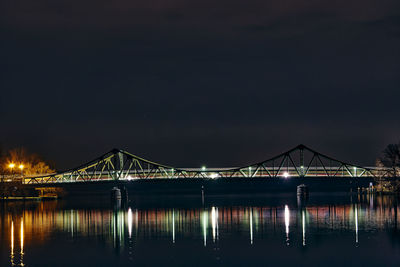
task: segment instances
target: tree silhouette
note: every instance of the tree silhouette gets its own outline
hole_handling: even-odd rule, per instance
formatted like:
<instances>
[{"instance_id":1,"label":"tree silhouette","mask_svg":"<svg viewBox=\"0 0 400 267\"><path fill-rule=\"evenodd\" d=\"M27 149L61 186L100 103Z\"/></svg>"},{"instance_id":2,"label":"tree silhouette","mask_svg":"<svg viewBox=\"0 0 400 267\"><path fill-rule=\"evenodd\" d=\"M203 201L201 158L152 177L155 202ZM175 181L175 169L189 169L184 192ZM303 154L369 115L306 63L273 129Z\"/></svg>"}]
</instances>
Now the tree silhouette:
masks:
<instances>
[{"instance_id":1,"label":"tree silhouette","mask_svg":"<svg viewBox=\"0 0 400 267\"><path fill-rule=\"evenodd\" d=\"M391 174L393 177L397 177L399 173L400 163L400 143L396 144L389 144L382 152L382 157L379 158L380 163L385 167L387 167L392 169Z\"/></svg>"}]
</instances>

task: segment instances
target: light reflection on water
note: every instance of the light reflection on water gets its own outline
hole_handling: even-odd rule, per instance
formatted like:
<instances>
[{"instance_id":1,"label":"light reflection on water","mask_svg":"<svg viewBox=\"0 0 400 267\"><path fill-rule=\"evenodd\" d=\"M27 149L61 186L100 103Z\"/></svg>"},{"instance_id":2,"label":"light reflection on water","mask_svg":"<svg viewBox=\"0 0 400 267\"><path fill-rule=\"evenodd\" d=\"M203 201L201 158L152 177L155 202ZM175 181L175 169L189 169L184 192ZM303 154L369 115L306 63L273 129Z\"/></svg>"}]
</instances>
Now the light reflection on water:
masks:
<instances>
[{"instance_id":1,"label":"light reflection on water","mask_svg":"<svg viewBox=\"0 0 400 267\"><path fill-rule=\"evenodd\" d=\"M302 217L302 245L305 246L306 244L305 229L305 211L303 210L301 211Z\"/></svg>"},{"instance_id":2,"label":"light reflection on water","mask_svg":"<svg viewBox=\"0 0 400 267\"><path fill-rule=\"evenodd\" d=\"M99 257L105 265L118 259L122 265L142 260L134 251L148 244L152 244L175 255L174 246L184 245L183 252L189 255L194 252L205 255L204 263L218 264L208 259L207 249L225 249L215 258L219 259L222 254L236 256L234 252L242 247L251 254L251 248L247 248L246 243L255 249L257 245L266 247L273 246L277 252L291 253L294 251L279 247L283 244L287 247L295 248L302 253L309 253L298 249L309 247L316 249L333 237L342 237L337 245L348 246L349 242L355 249L364 243L371 246L369 239L375 234L386 233L385 238L395 241L390 249L399 251L400 243L397 230L399 208L393 198L372 197L359 203L327 204L313 204L297 206L290 204L259 205L249 206L211 205L204 207L190 208L168 207L164 208L152 207L138 207L131 203L124 208L116 209L104 207L75 209L59 206L60 202L47 202L26 204L16 203L6 203L0 219L1 242L10 244L8 251L8 263L12 266L20 266L36 264L35 255L45 255L50 250L55 257L63 258L66 254L56 252L54 247L61 243L70 249L70 255L86 249L82 242L87 242L104 250L104 246L114 252L108 255L107 251ZM0 248L0 265L4 266L5 245ZM65 266L75 261L72 257L66 261ZM191 258L180 255L186 263ZM198 245L203 246L206 251L199 251ZM67 241L77 245L71 247ZM232 263L240 265L240 260ZM353 236L352 241L346 237ZM77 265L84 263L77 261ZM124 257L127 253L127 262ZM147 261L152 262L151 257Z\"/></svg>"},{"instance_id":3,"label":"light reflection on water","mask_svg":"<svg viewBox=\"0 0 400 267\"><path fill-rule=\"evenodd\" d=\"M290 212L288 206L289 205L285 205L285 209L284 213L285 219L285 226L286 238L286 242L288 246L289 244L289 234L290 218Z\"/></svg>"},{"instance_id":4,"label":"light reflection on water","mask_svg":"<svg viewBox=\"0 0 400 267\"><path fill-rule=\"evenodd\" d=\"M14 265L14 224L12 220L11 223L11 238L10 236L11 248L10 257L11 265Z\"/></svg>"},{"instance_id":5,"label":"light reflection on water","mask_svg":"<svg viewBox=\"0 0 400 267\"><path fill-rule=\"evenodd\" d=\"M355 230L356 240L356 244L358 244L358 205L355 205L355 210L354 208L355 212L354 216L355 218Z\"/></svg>"}]
</instances>

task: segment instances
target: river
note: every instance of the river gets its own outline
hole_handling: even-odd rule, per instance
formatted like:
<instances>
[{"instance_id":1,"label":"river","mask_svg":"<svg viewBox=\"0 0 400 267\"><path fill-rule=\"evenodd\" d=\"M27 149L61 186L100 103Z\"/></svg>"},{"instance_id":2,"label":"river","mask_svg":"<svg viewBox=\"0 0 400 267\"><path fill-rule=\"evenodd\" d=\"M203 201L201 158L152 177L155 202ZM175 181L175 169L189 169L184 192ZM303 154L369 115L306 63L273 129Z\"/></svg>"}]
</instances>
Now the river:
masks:
<instances>
[{"instance_id":1,"label":"river","mask_svg":"<svg viewBox=\"0 0 400 267\"><path fill-rule=\"evenodd\" d=\"M198 196L143 196L130 198L129 202L121 205L111 204L108 199L91 199L21 202L2 202L0 218L0 266L196 266L339 266L343 265L362 266L400 266L400 239L398 198L388 196L373 196L312 194L308 200L299 199L294 195L274 195Z\"/></svg>"}]
</instances>

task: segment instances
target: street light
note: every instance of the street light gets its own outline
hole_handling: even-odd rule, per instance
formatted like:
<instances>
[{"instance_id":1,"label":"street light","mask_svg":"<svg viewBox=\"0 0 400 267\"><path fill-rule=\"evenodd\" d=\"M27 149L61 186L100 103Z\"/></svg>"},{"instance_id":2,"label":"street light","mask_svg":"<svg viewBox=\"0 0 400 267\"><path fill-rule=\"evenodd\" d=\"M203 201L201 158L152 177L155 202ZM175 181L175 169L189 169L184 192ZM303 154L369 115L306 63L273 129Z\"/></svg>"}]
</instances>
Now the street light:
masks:
<instances>
[{"instance_id":1,"label":"street light","mask_svg":"<svg viewBox=\"0 0 400 267\"><path fill-rule=\"evenodd\" d=\"M23 164L20 164L18 168L21 170L21 176L23 176L23 172L24 166Z\"/></svg>"},{"instance_id":2,"label":"street light","mask_svg":"<svg viewBox=\"0 0 400 267\"><path fill-rule=\"evenodd\" d=\"M8 166L10 169L11 174L11 178L12 180L14 175L13 174L13 170L15 166L15 164L14 163L10 163Z\"/></svg>"}]
</instances>

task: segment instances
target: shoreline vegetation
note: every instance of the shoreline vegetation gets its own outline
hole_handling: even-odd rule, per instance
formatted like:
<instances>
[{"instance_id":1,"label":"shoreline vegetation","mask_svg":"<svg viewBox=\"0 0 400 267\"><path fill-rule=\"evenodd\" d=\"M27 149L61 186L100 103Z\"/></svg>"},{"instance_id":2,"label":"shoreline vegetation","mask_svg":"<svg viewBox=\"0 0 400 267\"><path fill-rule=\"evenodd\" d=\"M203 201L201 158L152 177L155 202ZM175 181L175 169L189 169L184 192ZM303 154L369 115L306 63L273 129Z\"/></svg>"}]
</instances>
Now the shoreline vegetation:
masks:
<instances>
[{"instance_id":1,"label":"shoreline vegetation","mask_svg":"<svg viewBox=\"0 0 400 267\"><path fill-rule=\"evenodd\" d=\"M400 182L399 180L387 181L379 180L381 181L377 181L377 184L371 188L364 188L361 190L368 192L382 194L400 194Z\"/></svg>"},{"instance_id":2,"label":"shoreline vegetation","mask_svg":"<svg viewBox=\"0 0 400 267\"><path fill-rule=\"evenodd\" d=\"M377 178L376 183L374 190L379 193L386 194L400 194L400 180L399 182L400 174L400 142L394 144L388 144L382 152L382 156L377 159L376 164L377 167L385 167L389 169L387 176L392 178L390 179Z\"/></svg>"}]
</instances>

